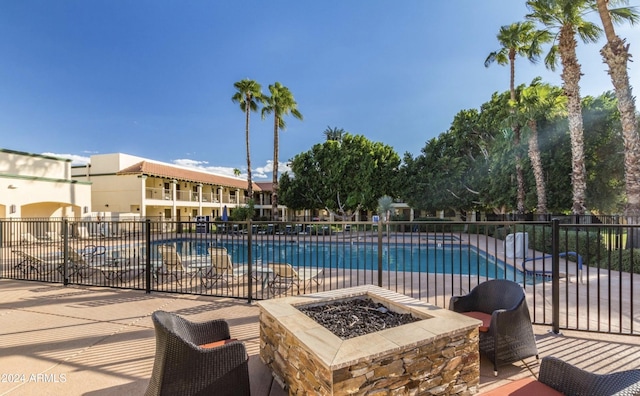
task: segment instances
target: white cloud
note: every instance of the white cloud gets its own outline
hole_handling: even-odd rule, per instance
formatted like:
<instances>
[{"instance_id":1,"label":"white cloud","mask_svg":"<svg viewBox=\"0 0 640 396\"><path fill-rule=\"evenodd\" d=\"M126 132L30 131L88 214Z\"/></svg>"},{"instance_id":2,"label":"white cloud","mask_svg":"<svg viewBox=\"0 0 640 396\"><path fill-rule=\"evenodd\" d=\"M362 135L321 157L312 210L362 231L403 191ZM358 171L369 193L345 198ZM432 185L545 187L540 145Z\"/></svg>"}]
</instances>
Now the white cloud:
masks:
<instances>
[{"instance_id":1,"label":"white cloud","mask_svg":"<svg viewBox=\"0 0 640 396\"><path fill-rule=\"evenodd\" d=\"M90 161L90 157L83 156L71 154L59 154L55 153L45 152L46 153L42 153L42 155L68 159L72 160L72 165L85 165L89 163Z\"/></svg>"},{"instance_id":2,"label":"white cloud","mask_svg":"<svg viewBox=\"0 0 640 396\"><path fill-rule=\"evenodd\" d=\"M184 167L204 171L225 176L236 177L234 174L234 168L217 166L209 166L207 161L201 161L189 159L177 159L172 161L173 164ZM246 180L246 175L244 177ZM242 175L239 177L242 178Z\"/></svg>"},{"instance_id":3,"label":"white cloud","mask_svg":"<svg viewBox=\"0 0 640 396\"><path fill-rule=\"evenodd\" d=\"M173 163L177 165L193 168L203 169L207 167L208 161L201 161L189 159L176 159L178 160L173 160Z\"/></svg>"},{"instance_id":4,"label":"white cloud","mask_svg":"<svg viewBox=\"0 0 640 396\"><path fill-rule=\"evenodd\" d=\"M265 166L256 168L254 171L256 175L255 177L256 179L261 178L271 178L273 170L273 160L268 160ZM278 169L280 174L287 172L291 172L291 167L290 169L289 163L280 162Z\"/></svg>"},{"instance_id":5,"label":"white cloud","mask_svg":"<svg viewBox=\"0 0 640 396\"><path fill-rule=\"evenodd\" d=\"M189 159L177 159L172 161L173 164L184 167L208 172L226 176L235 177L234 172L234 168L217 166L209 166L208 161L204 161ZM273 165L273 161L269 160L264 166L255 167L252 171L252 179L255 181L269 181L272 177ZM291 170L287 163L282 163L281 161L279 168L280 175L284 172L291 172ZM247 176L246 169L242 168L242 173L237 177L246 180Z\"/></svg>"}]
</instances>

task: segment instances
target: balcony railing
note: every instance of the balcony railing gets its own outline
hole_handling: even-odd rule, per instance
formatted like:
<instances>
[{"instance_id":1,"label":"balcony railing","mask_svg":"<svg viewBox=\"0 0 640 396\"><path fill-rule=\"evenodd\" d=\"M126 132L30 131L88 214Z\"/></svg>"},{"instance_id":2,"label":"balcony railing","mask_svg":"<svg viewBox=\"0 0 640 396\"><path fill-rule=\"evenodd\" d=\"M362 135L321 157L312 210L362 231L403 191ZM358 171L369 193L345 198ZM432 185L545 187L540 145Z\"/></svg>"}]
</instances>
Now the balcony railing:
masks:
<instances>
[{"instance_id":1,"label":"balcony railing","mask_svg":"<svg viewBox=\"0 0 640 396\"><path fill-rule=\"evenodd\" d=\"M237 195L225 194L221 195L213 192L202 192L202 202L206 204L238 204ZM146 199L151 199L168 201L172 201L173 199L172 191L161 188L146 188L146 192L145 195ZM176 193L176 201L181 202L199 202L199 196L197 192L189 191L182 191L178 190ZM243 197L241 201L246 204L249 198Z\"/></svg>"}]
</instances>

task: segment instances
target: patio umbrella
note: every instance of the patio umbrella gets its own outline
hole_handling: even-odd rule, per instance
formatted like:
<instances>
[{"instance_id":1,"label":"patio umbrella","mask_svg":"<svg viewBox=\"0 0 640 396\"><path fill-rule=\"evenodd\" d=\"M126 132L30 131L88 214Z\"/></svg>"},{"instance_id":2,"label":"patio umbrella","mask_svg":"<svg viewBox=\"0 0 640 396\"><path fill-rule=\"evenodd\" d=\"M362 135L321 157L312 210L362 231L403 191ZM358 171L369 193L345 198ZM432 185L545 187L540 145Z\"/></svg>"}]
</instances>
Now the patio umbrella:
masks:
<instances>
[{"instance_id":1,"label":"patio umbrella","mask_svg":"<svg viewBox=\"0 0 640 396\"><path fill-rule=\"evenodd\" d=\"M222 215L221 217L222 221L228 221L228 212L226 204L223 208Z\"/></svg>"}]
</instances>

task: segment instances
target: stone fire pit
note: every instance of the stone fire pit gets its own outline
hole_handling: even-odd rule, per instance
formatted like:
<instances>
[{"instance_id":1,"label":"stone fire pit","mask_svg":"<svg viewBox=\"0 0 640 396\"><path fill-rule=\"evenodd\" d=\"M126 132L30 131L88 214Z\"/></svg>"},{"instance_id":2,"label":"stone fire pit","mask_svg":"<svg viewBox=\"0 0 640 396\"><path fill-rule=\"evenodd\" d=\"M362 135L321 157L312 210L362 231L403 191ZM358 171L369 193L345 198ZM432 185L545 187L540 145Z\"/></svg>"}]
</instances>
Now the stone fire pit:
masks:
<instances>
[{"instance_id":1,"label":"stone fire pit","mask_svg":"<svg viewBox=\"0 0 640 396\"><path fill-rule=\"evenodd\" d=\"M320 293L290 297L259 302L260 320L261 360L270 367L275 377L294 395L362 395L375 394L412 395L416 394L437 395L470 395L476 393L479 382L478 326L480 321L374 286L369 285ZM350 298L368 298L383 305L393 312L408 313L422 320L345 340L338 337L295 307L312 304L316 305Z\"/></svg>"}]
</instances>

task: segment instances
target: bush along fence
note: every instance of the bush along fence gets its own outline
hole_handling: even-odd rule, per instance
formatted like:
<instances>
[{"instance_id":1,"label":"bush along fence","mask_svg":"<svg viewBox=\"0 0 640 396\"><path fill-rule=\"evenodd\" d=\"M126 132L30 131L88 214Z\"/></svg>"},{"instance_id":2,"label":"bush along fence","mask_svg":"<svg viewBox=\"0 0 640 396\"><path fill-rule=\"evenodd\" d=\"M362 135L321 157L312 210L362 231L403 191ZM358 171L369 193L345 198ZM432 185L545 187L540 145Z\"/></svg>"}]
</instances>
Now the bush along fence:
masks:
<instances>
[{"instance_id":1,"label":"bush along fence","mask_svg":"<svg viewBox=\"0 0 640 396\"><path fill-rule=\"evenodd\" d=\"M534 323L551 326L555 332L565 329L640 335L640 309L635 304L640 288L640 224L573 223L556 219L542 222L491 221L485 222L424 221L379 223L363 222L262 222L170 221L155 219L136 221L84 221L80 219L6 219L0 221L0 278L144 290L148 292L184 293L254 300L373 284L446 308L450 296L468 293L476 284L489 279L509 279L522 285L526 292Z\"/></svg>"}]
</instances>

